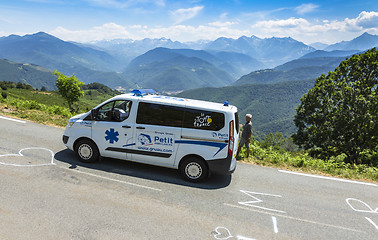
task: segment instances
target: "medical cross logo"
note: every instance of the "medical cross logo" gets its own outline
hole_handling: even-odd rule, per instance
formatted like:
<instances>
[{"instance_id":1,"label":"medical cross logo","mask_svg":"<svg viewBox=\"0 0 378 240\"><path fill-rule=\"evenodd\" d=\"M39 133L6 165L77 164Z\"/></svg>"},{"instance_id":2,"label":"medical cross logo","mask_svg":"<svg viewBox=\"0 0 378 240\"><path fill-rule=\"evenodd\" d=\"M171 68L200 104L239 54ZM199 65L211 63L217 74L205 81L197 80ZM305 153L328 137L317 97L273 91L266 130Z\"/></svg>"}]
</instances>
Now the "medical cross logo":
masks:
<instances>
[{"instance_id":1,"label":"medical cross logo","mask_svg":"<svg viewBox=\"0 0 378 240\"><path fill-rule=\"evenodd\" d=\"M106 136L105 137L106 141L108 141L112 144L114 144L114 140L116 142L118 142L119 138L116 136L120 136L119 135L118 131L114 131L113 127L112 129L111 127L110 130L106 130L105 132Z\"/></svg>"}]
</instances>

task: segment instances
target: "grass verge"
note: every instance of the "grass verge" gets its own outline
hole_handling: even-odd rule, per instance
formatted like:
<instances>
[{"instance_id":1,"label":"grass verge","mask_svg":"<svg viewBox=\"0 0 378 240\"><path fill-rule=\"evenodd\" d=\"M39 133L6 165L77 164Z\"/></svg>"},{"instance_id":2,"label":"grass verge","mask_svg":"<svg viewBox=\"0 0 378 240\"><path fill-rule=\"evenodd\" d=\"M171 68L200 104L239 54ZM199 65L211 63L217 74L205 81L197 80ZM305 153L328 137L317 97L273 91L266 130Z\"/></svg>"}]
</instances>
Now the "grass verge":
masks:
<instances>
[{"instance_id":1,"label":"grass verge","mask_svg":"<svg viewBox=\"0 0 378 240\"><path fill-rule=\"evenodd\" d=\"M340 157L331 158L331 159L327 161L310 157L306 151L294 152L289 152L281 150L277 150L272 147L262 148L256 141L251 147L251 156L247 160L246 156L245 149L240 152L240 160L243 162L250 163L258 165L303 172L306 173L323 175L370 182L378 182L378 168L365 165L353 165L348 163L344 163Z\"/></svg>"}]
</instances>

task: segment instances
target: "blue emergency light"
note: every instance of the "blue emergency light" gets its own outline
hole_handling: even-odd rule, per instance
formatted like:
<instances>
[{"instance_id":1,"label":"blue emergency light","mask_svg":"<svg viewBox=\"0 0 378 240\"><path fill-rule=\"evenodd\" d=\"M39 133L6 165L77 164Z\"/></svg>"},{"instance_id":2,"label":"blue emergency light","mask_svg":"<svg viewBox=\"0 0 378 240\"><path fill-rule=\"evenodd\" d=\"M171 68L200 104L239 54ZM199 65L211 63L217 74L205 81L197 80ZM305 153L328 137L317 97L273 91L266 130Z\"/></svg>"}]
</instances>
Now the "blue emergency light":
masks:
<instances>
[{"instance_id":1,"label":"blue emergency light","mask_svg":"<svg viewBox=\"0 0 378 240\"><path fill-rule=\"evenodd\" d=\"M151 89L135 89L131 91L132 94L133 92L134 96L139 96L143 97L141 96L151 95L155 95L157 94L156 91L155 91Z\"/></svg>"}]
</instances>

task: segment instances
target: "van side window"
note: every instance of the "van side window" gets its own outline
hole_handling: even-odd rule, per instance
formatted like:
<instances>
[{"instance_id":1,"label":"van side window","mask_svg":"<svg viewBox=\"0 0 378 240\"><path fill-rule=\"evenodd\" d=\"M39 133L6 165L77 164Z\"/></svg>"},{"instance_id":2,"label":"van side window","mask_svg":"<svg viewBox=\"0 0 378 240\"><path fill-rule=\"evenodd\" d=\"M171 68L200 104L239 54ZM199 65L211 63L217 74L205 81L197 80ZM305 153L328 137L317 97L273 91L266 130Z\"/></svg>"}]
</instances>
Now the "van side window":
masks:
<instances>
[{"instance_id":1,"label":"van side window","mask_svg":"<svg viewBox=\"0 0 378 240\"><path fill-rule=\"evenodd\" d=\"M119 122L123 121L128 118L130 111L132 103L131 101L123 100L116 100L118 101L113 101L106 104L97 109L96 120L99 121L114 121Z\"/></svg>"},{"instance_id":2,"label":"van side window","mask_svg":"<svg viewBox=\"0 0 378 240\"><path fill-rule=\"evenodd\" d=\"M151 103L140 102L139 104L136 122L138 124L144 124L155 125L175 127L182 127L183 118L185 110L185 108L178 107L174 106L157 104Z\"/></svg>"},{"instance_id":3,"label":"van side window","mask_svg":"<svg viewBox=\"0 0 378 240\"><path fill-rule=\"evenodd\" d=\"M208 130L217 131L221 129L225 126L225 117L223 113L216 112L212 112L196 109L189 109L189 107L186 111L183 126L184 128L188 128L204 130Z\"/></svg>"}]
</instances>

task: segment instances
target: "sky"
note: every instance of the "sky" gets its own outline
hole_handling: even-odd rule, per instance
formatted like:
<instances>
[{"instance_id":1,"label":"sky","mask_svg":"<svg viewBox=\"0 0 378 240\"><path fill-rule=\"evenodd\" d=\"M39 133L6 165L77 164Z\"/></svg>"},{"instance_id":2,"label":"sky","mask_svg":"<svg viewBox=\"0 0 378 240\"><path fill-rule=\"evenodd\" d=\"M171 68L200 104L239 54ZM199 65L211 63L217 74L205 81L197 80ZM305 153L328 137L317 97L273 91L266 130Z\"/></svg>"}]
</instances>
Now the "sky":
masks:
<instances>
[{"instance_id":1,"label":"sky","mask_svg":"<svg viewBox=\"0 0 378 240\"><path fill-rule=\"evenodd\" d=\"M366 32L373 34L378 34L378 0L320 0L316 1L270 0L190 0L184 1L162 0L0 0L0 36L8 36L12 34L21 35L31 34L42 31L66 41L87 42L116 39L127 39L138 40L146 38L167 38L174 41L187 42L202 40L214 40L220 37L234 38L255 36L260 38L283 37L291 37L306 44L318 42L330 44L342 41L348 41Z\"/></svg>"}]
</instances>

